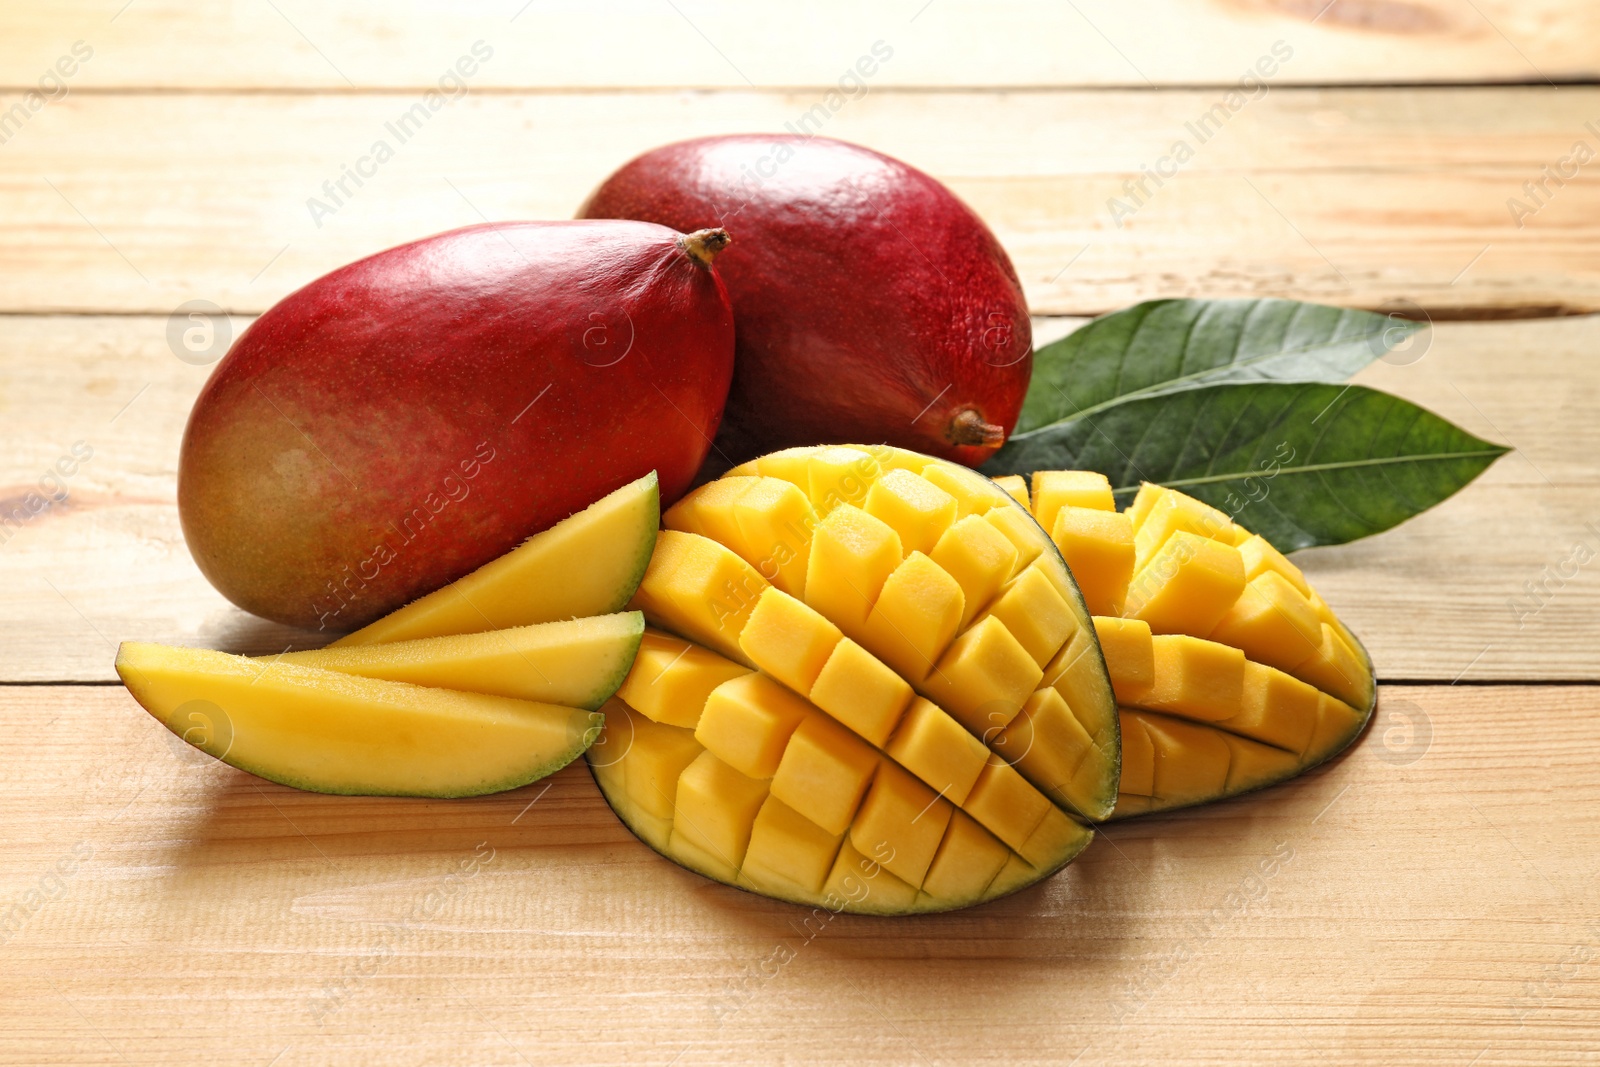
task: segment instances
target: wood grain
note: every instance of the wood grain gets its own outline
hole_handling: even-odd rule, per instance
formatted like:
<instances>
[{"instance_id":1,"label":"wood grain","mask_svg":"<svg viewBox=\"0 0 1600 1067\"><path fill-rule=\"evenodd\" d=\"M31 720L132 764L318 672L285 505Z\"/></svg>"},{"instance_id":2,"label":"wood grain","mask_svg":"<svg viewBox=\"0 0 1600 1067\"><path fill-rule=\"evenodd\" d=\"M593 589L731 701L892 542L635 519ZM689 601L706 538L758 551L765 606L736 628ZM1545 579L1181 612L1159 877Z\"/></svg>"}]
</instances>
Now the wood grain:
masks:
<instances>
[{"instance_id":1,"label":"wood grain","mask_svg":"<svg viewBox=\"0 0 1600 1067\"><path fill-rule=\"evenodd\" d=\"M579 765L527 790L464 802L320 797L266 784L182 747L115 687L0 688L0 902L6 931L0 980L0 1062L328 1064L807 1063L1362 1064L1580 1064L1600 1045L1600 780L1600 690L1593 688L1386 687L1373 731L1346 759L1270 791L1187 813L1120 824L1060 876L1005 901L952 915L899 920L819 916L710 883L673 866L627 836Z\"/></svg>"},{"instance_id":2,"label":"wood grain","mask_svg":"<svg viewBox=\"0 0 1600 1067\"><path fill-rule=\"evenodd\" d=\"M1376 364L1356 380L1414 399L1485 437L1517 448L1458 496L1393 531L1353 544L1296 555L1330 603L1368 643L1385 680L1600 680L1600 593L1595 564L1566 565L1579 540L1599 552L1600 510L1600 430L1592 416L1600 405L1600 316L1510 323L1440 323L1425 348L1401 354L1408 365ZM94 453L66 483L67 499L13 530L0 525L0 588L6 589L7 609L0 617L0 681L110 681L115 642L134 638L267 654L323 641L320 637L267 623L229 606L195 569L183 541L175 506L176 457L186 414L209 369L180 362L169 348L164 317L0 317L0 497L15 508L54 464L81 440ZM1077 325L1075 320L1039 323L1041 342ZM1526 581L1542 586L1536 600L1523 588Z\"/></svg>"},{"instance_id":3,"label":"wood grain","mask_svg":"<svg viewBox=\"0 0 1600 1067\"><path fill-rule=\"evenodd\" d=\"M1551 0L1221 0L1208 5L1158 0L1133 5L1097 0L1058 5L968 0L908 0L868 5L826 0L779 19L761 8L701 2L528 5L524 1L364 5L353 2L215 0L198 8L171 0L69 0L48 5L9 4L0 15L0 65L8 85L26 86L77 38L92 44L95 54L74 83L92 87L283 88L324 91L429 86L477 39L496 50L476 84L512 88L830 86L877 40L894 51L872 84L902 86L1134 86L1233 82L1279 39L1294 49L1282 77L1295 82L1543 81L1591 77L1600 69L1600 18L1591 6Z\"/></svg>"},{"instance_id":4,"label":"wood grain","mask_svg":"<svg viewBox=\"0 0 1600 1067\"><path fill-rule=\"evenodd\" d=\"M1600 211L1600 183L1574 178L1556 187L1535 214L1515 219L1506 203L1583 141L1600 151L1600 88L1274 89L1242 104L1204 143L1188 128L1225 100L1220 90L1123 91L877 92L844 104L822 131L888 151L943 178L991 224L1015 261L1035 313L1095 314L1157 295L1291 296L1370 308L1404 300L1448 316L1498 316L1600 309L1600 263L1592 253ZM33 116L0 150L0 312L166 312L199 298L238 313L260 312L284 294L342 263L421 235L489 219L568 218L606 173L641 150L682 137L741 130L781 130L819 104L815 92L469 94L441 110L402 144L387 127L416 103L414 95L73 95ZM1195 155L1158 189L1139 169L1160 166L1182 139ZM371 175L339 195L323 188L355 164ZM395 151L387 163L361 162L381 139ZM1143 179L1145 196L1124 188Z\"/></svg>"}]
</instances>

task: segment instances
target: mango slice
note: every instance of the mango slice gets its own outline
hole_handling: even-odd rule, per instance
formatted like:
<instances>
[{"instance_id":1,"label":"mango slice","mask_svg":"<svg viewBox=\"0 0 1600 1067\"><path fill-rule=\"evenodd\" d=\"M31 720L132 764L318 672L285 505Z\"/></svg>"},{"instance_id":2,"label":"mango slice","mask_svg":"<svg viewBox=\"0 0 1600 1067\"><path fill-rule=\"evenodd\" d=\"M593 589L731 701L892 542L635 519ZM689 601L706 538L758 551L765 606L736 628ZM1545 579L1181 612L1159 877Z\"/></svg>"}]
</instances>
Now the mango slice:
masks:
<instances>
[{"instance_id":1,"label":"mango slice","mask_svg":"<svg viewBox=\"0 0 1600 1067\"><path fill-rule=\"evenodd\" d=\"M168 729L225 762L263 778L308 791L352 795L452 797L475 796L519 787L554 772L580 755L600 735L602 716L589 711L502 696L445 690L327 670L296 663L260 661L218 652L127 642L120 647L115 667L134 698Z\"/></svg>"},{"instance_id":2,"label":"mango slice","mask_svg":"<svg viewBox=\"0 0 1600 1067\"><path fill-rule=\"evenodd\" d=\"M1087 821L1109 816L1118 794L1118 712L1089 612L1055 545L1029 513L1026 484L1001 486L965 468L896 448L830 445L763 456L698 489L668 511L656 552L632 602L650 624L637 664L607 709L607 728L589 763L610 804L646 843L693 870L742 888L814 906L876 914L949 910L1024 888L1069 862L1093 837Z\"/></svg>"},{"instance_id":3,"label":"mango slice","mask_svg":"<svg viewBox=\"0 0 1600 1067\"><path fill-rule=\"evenodd\" d=\"M654 472L622 487L455 582L417 600L334 642L334 646L343 647L479 632L618 612L628 603L652 559L661 514L657 477Z\"/></svg>"},{"instance_id":4,"label":"mango slice","mask_svg":"<svg viewBox=\"0 0 1600 1067\"><path fill-rule=\"evenodd\" d=\"M1036 517L1046 524L1095 613L1093 624L1119 709L1121 756L1116 818L1195 804L1271 785L1325 761L1350 744L1366 725L1376 701L1373 669L1364 649L1310 585L1301 570L1263 538L1237 525L1227 514L1182 493L1146 482L1123 513L1112 510L1110 483L1098 473L1035 472L1031 497ZM1051 778L1063 778L1085 739L1072 736L1059 712L1041 703L1029 707L1003 734L1014 751L1034 750L1015 762L1019 770L1049 760Z\"/></svg>"},{"instance_id":5,"label":"mango slice","mask_svg":"<svg viewBox=\"0 0 1600 1067\"><path fill-rule=\"evenodd\" d=\"M287 653L266 659L265 663L297 664L356 675L448 689L501 695L593 710L600 708L616 691L631 670L643 637L644 621L641 613L629 612L469 634Z\"/></svg>"}]
</instances>

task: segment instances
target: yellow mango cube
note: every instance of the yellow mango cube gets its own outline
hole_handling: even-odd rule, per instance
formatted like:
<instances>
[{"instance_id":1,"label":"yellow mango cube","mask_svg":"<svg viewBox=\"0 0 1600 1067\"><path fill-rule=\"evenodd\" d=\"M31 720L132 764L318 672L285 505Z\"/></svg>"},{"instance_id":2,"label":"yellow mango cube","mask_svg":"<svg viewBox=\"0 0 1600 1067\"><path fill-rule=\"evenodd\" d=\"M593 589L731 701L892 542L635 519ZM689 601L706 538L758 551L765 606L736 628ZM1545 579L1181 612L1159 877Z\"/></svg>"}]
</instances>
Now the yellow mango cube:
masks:
<instances>
[{"instance_id":1,"label":"yellow mango cube","mask_svg":"<svg viewBox=\"0 0 1600 1067\"><path fill-rule=\"evenodd\" d=\"M1154 751L1154 795L1169 804L1180 804L1210 799L1224 790L1231 764L1231 752L1222 731L1162 715L1143 716L1143 724Z\"/></svg>"},{"instance_id":2,"label":"yellow mango cube","mask_svg":"<svg viewBox=\"0 0 1600 1067\"><path fill-rule=\"evenodd\" d=\"M766 673L799 694L809 693L824 664L842 637L841 631L814 609L776 588L769 588L762 595L741 633L740 646L749 660Z\"/></svg>"},{"instance_id":3,"label":"yellow mango cube","mask_svg":"<svg viewBox=\"0 0 1600 1067\"><path fill-rule=\"evenodd\" d=\"M1003 491L998 491L989 479L974 472L939 463L927 464L921 473L922 477L957 500L958 516L981 515L1005 502Z\"/></svg>"},{"instance_id":4,"label":"yellow mango cube","mask_svg":"<svg viewBox=\"0 0 1600 1067\"><path fill-rule=\"evenodd\" d=\"M880 767L849 831L849 839L858 851L871 858L909 885L920 887L954 811L951 804L903 769L887 763Z\"/></svg>"},{"instance_id":5,"label":"yellow mango cube","mask_svg":"<svg viewBox=\"0 0 1600 1067\"><path fill-rule=\"evenodd\" d=\"M809 694L811 702L874 746L880 747L886 743L914 696L911 685L855 642L847 638L837 645L822 669Z\"/></svg>"},{"instance_id":6,"label":"yellow mango cube","mask_svg":"<svg viewBox=\"0 0 1600 1067\"><path fill-rule=\"evenodd\" d=\"M1020 475L1005 475L992 479L996 484L1024 508L1030 508L1030 497L1027 483Z\"/></svg>"},{"instance_id":7,"label":"yellow mango cube","mask_svg":"<svg viewBox=\"0 0 1600 1067\"><path fill-rule=\"evenodd\" d=\"M1043 549L1041 532L1029 513L1022 509L1008 504L996 507L985 514L984 518L1011 542L1017 553L1011 577L1034 561Z\"/></svg>"},{"instance_id":8,"label":"yellow mango cube","mask_svg":"<svg viewBox=\"0 0 1600 1067\"><path fill-rule=\"evenodd\" d=\"M1363 714L1343 701L1322 692L1319 698L1317 729L1304 755L1304 759L1311 761L1323 759L1346 744L1359 728L1363 720Z\"/></svg>"},{"instance_id":9,"label":"yellow mango cube","mask_svg":"<svg viewBox=\"0 0 1600 1067\"><path fill-rule=\"evenodd\" d=\"M732 504L758 481L757 477L726 477L706 484L685 496L663 514L662 525L668 529L701 535L734 548L737 529L732 517Z\"/></svg>"},{"instance_id":10,"label":"yellow mango cube","mask_svg":"<svg viewBox=\"0 0 1600 1067\"><path fill-rule=\"evenodd\" d=\"M1244 686L1238 713L1227 719L1217 721L1220 727L1299 755L1307 750L1317 727L1321 694L1313 687L1279 670L1259 663L1247 661L1244 668Z\"/></svg>"},{"instance_id":11,"label":"yellow mango cube","mask_svg":"<svg viewBox=\"0 0 1600 1067\"><path fill-rule=\"evenodd\" d=\"M630 717L631 741L625 756L626 793L636 805L655 818L670 819L673 815L678 781L686 767L704 751L691 731L654 722L639 714Z\"/></svg>"},{"instance_id":12,"label":"yellow mango cube","mask_svg":"<svg viewBox=\"0 0 1600 1067\"><path fill-rule=\"evenodd\" d=\"M1241 595L1245 584L1242 562L1236 548L1182 530L1173 534L1149 562L1136 574L1129 588L1123 614L1146 621L1157 634L1209 635Z\"/></svg>"},{"instance_id":13,"label":"yellow mango cube","mask_svg":"<svg viewBox=\"0 0 1600 1067\"><path fill-rule=\"evenodd\" d=\"M1327 623L1320 623L1321 639L1318 651L1288 672L1350 706L1365 707L1372 701L1373 681L1365 662L1335 629Z\"/></svg>"},{"instance_id":14,"label":"yellow mango cube","mask_svg":"<svg viewBox=\"0 0 1600 1067\"><path fill-rule=\"evenodd\" d=\"M1245 656L1239 649L1184 635L1158 635L1153 638L1154 682L1138 699L1139 707L1206 722L1215 722L1231 718L1239 712L1244 690Z\"/></svg>"},{"instance_id":15,"label":"yellow mango cube","mask_svg":"<svg viewBox=\"0 0 1600 1067\"><path fill-rule=\"evenodd\" d=\"M990 603L1016 569L1017 551L1008 538L980 516L972 515L959 520L941 536L930 557L942 570L950 574L962 588L964 599L962 626L967 625L973 617Z\"/></svg>"},{"instance_id":16,"label":"yellow mango cube","mask_svg":"<svg viewBox=\"0 0 1600 1067\"><path fill-rule=\"evenodd\" d=\"M1264 538L1256 534L1249 534L1238 545L1244 566L1247 581L1251 581L1268 572L1275 572L1285 579L1303 596L1310 597L1312 592L1301 570Z\"/></svg>"},{"instance_id":17,"label":"yellow mango cube","mask_svg":"<svg viewBox=\"0 0 1600 1067\"><path fill-rule=\"evenodd\" d=\"M772 794L830 833L843 833L848 827L881 760L878 751L826 715L809 715L802 721L791 736L771 783Z\"/></svg>"},{"instance_id":18,"label":"yellow mango cube","mask_svg":"<svg viewBox=\"0 0 1600 1067\"><path fill-rule=\"evenodd\" d=\"M751 566L725 546L697 534L663 530L658 536L656 548L630 606L644 612L648 621L699 643L736 660L744 660L737 638L767 583Z\"/></svg>"},{"instance_id":19,"label":"yellow mango cube","mask_svg":"<svg viewBox=\"0 0 1600 1067\"><path fill-rule=\"evenodd\" d=\"M953 496L916 474L902 470L890 470L873 483L865 498L864 510L896 531L906 552L930 553L939 539L957 518L957 502Z\"/></svg>"},{"instance_id":20,"label":"yellow mango cube","mask_svg":"<svg viewBox=\"0 0 1600 1067\"><path fill-rule=\"evenodd\" d=\"M1039 471L1032 474L1032 511L1040 526L1048 532L1054 529L1057 515L1063 507L1069 507L1114 512L1115 504L1113 490L1108 479L1101 473L1089 471Z\"/></svg>"},{"instance_id":21,"label":"yellow mango cube","mask_svg":"<svg viewBox=\"0 0 1600 1067\"><path fill-rule=\"evenodd\" d=\"M924 698L915 698L885 750L888 755L945 798L958 805L964 803L991 755L985 745L941 709Z\"/></svg>"},{"instance_id":22,"label":"yellow mango cube","mask_svg":"<svg viewBox=\"0 0 1600 1067\"><path fill-rule=\"evenodd\" d=\"M930 672L957 633L963 616L964 596L958 582L921 552L914 552L889 575L860 633L860 643L909 680L917 684Z\"/></svg>"},{"instance_id":23,"label":"yellow mango cube","mask_svg":"<svg viewBox=\"0 0 1600 1067\"><path fill-rule=\"evenodd\" d=\"M841 627L844 632L856 638L860 634L868 614L890 574L899 566L905 556L898 535L880 520L853 506L841 505L832 510L815 528L809 557L804 601Z\"/></svg>"},{"instance_id":24,"label":"yellow mango cube","mask_svg":"<svg viewBox=\"0 0 1600 1067\"><path fill-rule=\"evenodd\" d=\"M740 873L756 887L782 890L787 885L797 887L805 893L819 893L834 864L843 835L829 833L775 797L769 795L755 817Z\"/></svg>"},{"instance_id":25,"label":"yellow mango cube","mask_svg":"<svg viewBox=\"0 0 1600 1067\"><path fill-rule=\"evenodd\" d=\"M814 712L809 702L762 674L751 673L724 683L710 694L695 731L696 740L734 769L752 779L770 779L776 771L790 737L803 719Z\"/></svg>"},{"instance_id":26,"label":"yellow mango cube","mask_svg":"<svg viewBox=\"0 0 1600 1067\"><path fill-rule=\"evenodd\" d=\"M858 851L847 838L843 843L823 890L824 900L830 908L842 908L849 904L850 910L888 915L905 913L917 899L919 890L893 875L877 860Z\"/></svg>"},{"instance_id":27,"label":"yellow mango cube","mask_svg":"<svg viewBox=\"0 0 1600 1067\"><path fill-rule=\"evenodd\" d=\"M969 816L958 810L954 812L941 844L922 884L922 892L941 901L956 903L977 899L1006 865L1012 854L1004 845Z\"/></svg>"},{"instance_id":28,"label":"yellow mango cube","mask_svg":"<svg viewBox=\"0 0 1600 1067\"><path fill-rule=\"evenodd\" d=\"M748 778L707 751L701 753L680 775L674 801L673 838L679 837L736 871L742 862L756 815L768 795L768 783Z\"/></svg>"},{"instance_id":29,"label":"yellow mango cube","mask_svg":"<svg viewBox=\"0 0 1600 1067\"><path fill-rule=\"evenodd\" d=\"M1134 550L1132 526L1127 514L1069 506L1059 508L1053 520L1052 538L1082 592L1087 608L1092 615L1116 616L1122 614L1134 566Z\"/></svg>"},{"instance_id":30,"label":"yellow mango cube","mask_svg":"<svg viewBox=\"0 0 1600 1067\"><path fill-rule=\"evenodd\" d=\"M1153 745L1144 727L1144 716L1124 708L1120 713L1121 738L1122 742L1119 793L1147 797L1154 796L1154 767L1155 755ZM1118 809L1122 806L1119 800Z\"/></svg>"},{"instance_id":31,"label":"yellow mango cube","mask_svg":"<svg viewBox=\"0 0 1600 1067\"><path fill-rule=\"evenodd\" d=\"M1142 482L1132 502L1125 512L1129 517L1135 531L1137 532L1158 501L1171 491L1153 483Z\"/></svg>"},{"instance_id":32,"label":"yellow mango cube","mask_svg":"<svg viewBox=\"0 0 1600 1067\"><path fill-rule=\"evenodd\" d=\"M812 534L817 518L805 493L793 484L777 478L760 477L730 506L737 537L729 542L768 582L795 597L803 597Z\"/></svg>"},{"instance_id":33,"label":"yellow mango cube","mask_svg":"<svg viewBox=\"0 0 1600 1067\"><path fill-rule=\"evenodd\" d=\"M1175 533L1182 532L1217 541L1233 548L1235 525L1225 513L1183 493L1169 491L1156 500L1139 525L1135 537L1136 557L1140 566L1155 555Z\"/></svg>"},{"instance_id":34,"label":"yellow mango cube","mask_svg":"<svg viewBox=\"0 0 1600 1067\"><path fill-rule=\"evenodd\" d=\"M1009 583L987 614L1001 622L1041 668L1049 663L1078 628L1078 617L1047 577L1037 567L1028 567Z\"/></svg>"},{"instance_id":35,"label":"yellow mango cube","mask_svg":"<svg viewBox=\"0 0 1600 1067\"><path fill-rule=\"evenodd\" d=\"M1074 785L1081 764L1095 749L1095 743L1060 694L1052 687L1034 692L1017 716L993 744L994 750L1015 765L1026 778L1052 797L1087 815L1096 807L1095 798L1081 794Z\"/></svg>"},{"instance_id":36,"label":"yellow mango cube","mask_svg":"<svg viewBox=\"0 0 1600 1067\"><path fill-rule=\"evenodd\" d=\"M1269 569L1248 582L1237 600L1210 635L1211 640L1235 646L1243 650L1247 658L1289 671L1320 651L1322 624L1309 601L1281 574Z\"/></svg>"},{"instance_id":37,"label":"yellow mango cube","mask_svg":"<svg viewBox=\"0 0 1600 1067\"><path fill-rule=\"evenodd\" d=\"M1029 653L997 618L985 617L958 636L943 655L936 670L922 683L927 695L979 737L995 726L1006 726L1037 687L1044 673Z\"/></svg>"},{"instance_id":38,"label":"yellow mango cube","mask_svg":"<svg viewBox=\"0 0 1600 1067\"><path fill-rule=\"evenodd\" d=\"M864 502L872 484L883 472L878 460L868 452L844 446L837 446L815 450L808 463L808 494L815 512L824 517L841 505L859 506Z\"/></svg>"},{"instance_id":39,"label":"yellow mango cube","mask_svg":"<svg viewBox=\"0 0 1600 1067\"><path fill-rule=\"evenodd\" d=\"M1093 621L1096 633L1117 700L1124 703L1130 702L1147 690L1154 680L1154 655L1150 626L1141 620L1094 616Z\"/></svg>"},{"instance_id":40,"label":"yellow mango cube","mask_svg":"<svg viewBox=\"0 0 1600 1067\"><path fill-rule=\"evenodd\" d=\"M999 756L991 755L963 804L964 810L1012 849L1020 849L1051 807L1049 799Z\"/></svg>"},{"instance_id":41,"label":"yellow mango cube","mask_svg":"<svg viewBox=\"0 0 1600 1067\"><path fill-rule=\"evenodd\" d=\"M1044 670L1042 684L1058 691L1092 738L1103 747L1109 744L1115 725L1113 695L1108 689L1106 677L1101 668L1102 659L1097 640L1089 628L1081 628Z\"/></svg>"},{"instance_id":42,"label":"yellow mango cube","mask_svg":"<svg viewBox=\"0 0 1600 1067\"><path fill-rule=\"evenodd\" d=\"M1230 763L1225 787L1231 792L1244 791L1288 778L1298 772L1300 764L1296 756L1279 748L1224 732L1220 734L1230 750Z\"/></svg>"},{"instance_id":43,"label":"yellow mango cube","mask_svg":"<svg viewBox=\"0 0 1600 1067\"><path fill-rule=\"evenodd\" d=\"M1092 836L1092 831L1053 806L1019 851L1022 858L1037 869L1050 869L1058 867L1069 860L1084 848Z\"/></svg>"},{"instance_id":44,"label":"yellow mango cube","mask_svg":"<svg viewBox=\"0 0 1600 1067\"><path fill-rule=\"evenodd\" d=\"M641 714L656 722L692 730L697 725L703 708L711 692L724 682L750 672L748 668L688 642L648 631L632 668L616 695Z\"/></svg>"}]
</instances>

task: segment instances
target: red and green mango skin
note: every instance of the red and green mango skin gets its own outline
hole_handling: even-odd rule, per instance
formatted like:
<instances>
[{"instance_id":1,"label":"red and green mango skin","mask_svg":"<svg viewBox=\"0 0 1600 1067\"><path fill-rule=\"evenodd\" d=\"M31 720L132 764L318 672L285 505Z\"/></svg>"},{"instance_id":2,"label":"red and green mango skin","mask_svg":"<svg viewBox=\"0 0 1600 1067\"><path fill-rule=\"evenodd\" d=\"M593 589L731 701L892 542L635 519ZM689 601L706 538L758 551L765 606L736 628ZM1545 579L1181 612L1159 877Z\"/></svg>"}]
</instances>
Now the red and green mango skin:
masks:
<instances>
[{"instance_id":1,"label":"red and green mango skin","mask_svg":"<svg viewBox=\"0 0 1600 1067\"><path fill-rule=\"evenodd\" d=\"M184 534L202 572L239 607L278 622L337 632L356 628L473 570L616 488L656 470L665 504L687 490L717 430L733 367L733 319L725 288L714 269L686 254L675 231L645 222L496 223L452 231L385 251L334 271L285 298L250 326L215 370L193 407L181 449L178 495Z\"/></svg>"}]
</instances>

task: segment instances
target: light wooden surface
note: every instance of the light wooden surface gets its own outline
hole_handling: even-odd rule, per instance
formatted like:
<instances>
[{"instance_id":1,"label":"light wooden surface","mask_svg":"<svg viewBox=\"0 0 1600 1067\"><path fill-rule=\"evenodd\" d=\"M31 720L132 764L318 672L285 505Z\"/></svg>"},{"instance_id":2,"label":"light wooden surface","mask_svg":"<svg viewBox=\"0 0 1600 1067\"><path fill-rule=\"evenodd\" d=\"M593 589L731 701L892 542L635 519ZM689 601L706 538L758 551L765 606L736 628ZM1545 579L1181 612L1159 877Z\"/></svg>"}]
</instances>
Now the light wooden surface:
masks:
<instances>
[{"instance_id":1,"label":"light wooden surface","mask_svg":"<svg viewBox=\"0 0 1600 1067\"><path fill-rule=\"evenodd\" d=\"M0 902L25 900L65 856L69 869L0 949L0 1062L319 1064L1001 1063L1582 1064L1600 1044L1600 797L1597 689L1385 687L1373 733L1343 761L1266 793L1183 814L1118 824L1060 876L998 904L938 918L811 920L804 911L710 883L660 860L613 819L581 766L518 792L466 802L331 798L294 792L188 754L116 687L0 689L0 751L33 771L0 779Z\"/></svg>"},{"instance_id":2,"label":"light wooden surface","mask_svg":"<svg viewBox=\"0 0 1600 1067\"><path fill-rule=\"evenodd\" d=\"M1592 254L1600 211L1600 185L1581 170L1518 228L1506 203L1583 138L1600 153L1600 87L1444 89L1275 89L1247 103L1204 143L1187 130L1224 97L1217 89L1160 91L876 92L844 105L822 128L826 134L878 147L944 179L989 222L1011 254L1036 314L1096 314L1159 295L1283 296L1370 307L1404 299L1448 315L1524 315L1600 308L1600 261ZM234 312L260 312L291 290L351 259L424 234L492 219L569 218L596 184L631 156L666 141L718 132L781 131L819 102L817 91L717 93L470 94L443 108L404 145L386 128L416 103L417 95L81 94L47 106L0 149L0 187L9 223L0 230L0 311L168 312L184 301L203 298ZM1170 154L1181 138L1195 155L1130 215L1112 213L1109 200L1137 206L1123 186ZM357 164L375 174L346 198L322 189ZM395 150L386 164L360 163L380 138ZM337 209L312 219L312 198Z\"/></svg>"},{"instance_id":3,"label":"light wooden surface","mask_svg":"<svg viewBox=\"0 0 1600 1067\"><path fill-rule=\"evenodd\" d=\"M825 3L791 11L705 2L392 4L67 0L0 9L0 502L12 509L77 445L65 500L0 541L0 1064L501 1064L896 1063L1534 1065L1593 1063L1600 1036L1600 595L1587 549L1600 553L1600 316L1539 317L1600 310L1599 189L1590 162L1519 227L1506 202L1583 142L1599 149L1600 13L1569 0L1285 0ZM189 404L209 371L173 354L168 314L190 299L226 308L232 337L280 296L342 262L427 232L492 218L567 217L601 176L638 151L675 138L797 123L878 40L894 51L821 128L905 158L946 180L990 221L1018 264L1043 342L1096 313L1152 296L1274 295L1433 314L1432 340L1358 376L1517 449L1456 498L1391 532L1296 558L1371 648L1384 683L1376 724L1346 759L1271 791L1188 813L1121 824L1049 883L988 907L919 920L819 919L685 874L628 837L579 766L514 794L461 802L327 798L270 786L184 749L108 681L115 642L134 637L269 653L309 639L232 609L189 561L174 507L175 455ZM318 227L306 206L479 40L492 50L467 87ZM1108 206L1279 40L1294 55L1121 227ZM7 127L4 116L77 41L92 49L55 100Z\"/></svg>"},{"instance_id":4,"label":"light wooden surface","mask_svg":"<svg viewBox=\"0 0 1600 1067\"><path fill-rule=\"evenodd\" d=\"M482 39L497 51L480 84L499 88L828 86L880 39L895 51L874 84L923 87L1231 84L1279 39L1294 49L1282 78L1299 83L1511 81L1545 83L1593 77L1600 68L1600 17L1591 6L1552 0L1214 0L1202 5L1176 0L1130 4L1107 0L1040 5L1010 0L898 0L874 5L828 0L782 15L758 6L690 0L612 4L607 16L596 19L589 4L518 0L387 3L234 0L187 4L174 0L60 0L49 5L11 3L0 17L0 68L8 85L26 85L77 38L97 48L81 83L96 88L292 88L319 91L430 86L471 42Z\"/></svg>"}]
</instances>

